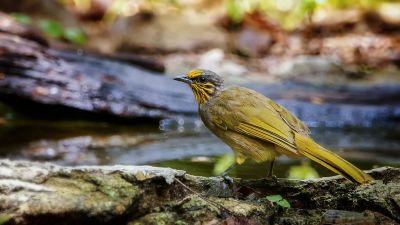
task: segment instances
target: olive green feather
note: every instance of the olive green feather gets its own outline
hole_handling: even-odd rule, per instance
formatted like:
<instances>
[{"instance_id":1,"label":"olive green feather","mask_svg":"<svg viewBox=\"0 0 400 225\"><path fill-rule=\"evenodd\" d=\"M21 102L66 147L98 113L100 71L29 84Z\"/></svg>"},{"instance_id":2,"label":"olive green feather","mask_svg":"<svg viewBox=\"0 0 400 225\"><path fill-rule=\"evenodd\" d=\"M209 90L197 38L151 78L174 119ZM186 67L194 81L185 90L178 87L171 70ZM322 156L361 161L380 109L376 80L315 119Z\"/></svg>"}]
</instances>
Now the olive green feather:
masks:
<instances>
[{"instance_id":1,"label":"olive green feather","mask_svg":"<svg viewBox=\"0 0 400 225\"><path fill-rule=\"evenodd\" d=\"M223 90L200 109L200 114L207 114L206 118L212 117L211 121L216 121L215 127L209 126L210 130L215 132L215 129L219 129L230 130L239 133L248 137L274 144L279 147L274 149L278 154L282 154L290 156L305 156L310 159L354 182L363 183L372 180L372 178L336 154L323 148L311 139L309 130L304 123L284 108L274 102L270 99L250 89L239 87L230 87ZM247 151L253 151L251 148Z\"/></svg>"},{"instance_id":2,"label":"olive green feather","mask_svg":"<svg viewBox=\"0 0 400 225\"><path fill-rule=\"evenodd\" d=\"M189 84L192 89L199 106L199 113L202 120L208 129L233 149L236 155L236 159L237 163L241 164L248 158L252 159L258 162L265 161L272 161L276 157L282 154L293 157L304 156L341 175L354 182L363 183L373 180L373 178L339 156L317 144L310 136L310 131L304 123L283 107L258 92L242 87L223 87L222 78L211 71L197 69L192 71L185 77L179 77L175 79Z\"/></svg>"}]
</instances>

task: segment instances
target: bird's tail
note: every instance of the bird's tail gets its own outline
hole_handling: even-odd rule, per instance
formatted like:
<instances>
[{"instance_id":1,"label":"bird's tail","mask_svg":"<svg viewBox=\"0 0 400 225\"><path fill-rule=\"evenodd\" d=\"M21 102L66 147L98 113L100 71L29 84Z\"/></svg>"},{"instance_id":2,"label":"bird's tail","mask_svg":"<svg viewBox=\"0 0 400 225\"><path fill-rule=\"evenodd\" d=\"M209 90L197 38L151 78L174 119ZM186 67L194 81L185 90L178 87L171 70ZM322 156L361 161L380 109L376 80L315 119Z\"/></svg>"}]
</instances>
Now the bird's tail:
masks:
<instances>
[{"instance_id":1,"label":"bird's tail","mask_svg":"<svg viewBox=\"0 0 400 225\"><path fill-rule=\"evenodd\" d=\"M310 138L296 133L295 138L296 144L300 153L310 159L318 163L336 173L343 175L347 179L353 182L360 183L365 183L373 180L373 178L350 163L336 154L324 148L318 144Z\"/></svg>"}]
</instances>

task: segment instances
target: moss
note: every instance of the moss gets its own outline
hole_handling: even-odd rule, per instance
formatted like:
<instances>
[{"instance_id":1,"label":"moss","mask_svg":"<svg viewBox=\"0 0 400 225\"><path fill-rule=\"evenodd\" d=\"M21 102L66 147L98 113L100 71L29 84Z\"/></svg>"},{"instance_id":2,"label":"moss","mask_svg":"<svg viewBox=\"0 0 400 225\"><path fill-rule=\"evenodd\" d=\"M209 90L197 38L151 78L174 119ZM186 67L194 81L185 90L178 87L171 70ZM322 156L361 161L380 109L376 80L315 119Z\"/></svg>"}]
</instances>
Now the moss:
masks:
<instances>
[{"instance_id":1,"label":"moss","mask_svg":"<svg viewBox=\"0 0 400 225\"><path fill-rule=\"evenodd\" d=\"M238 215L246 216L250 216L251 214L255 214L260 213L265 214L266 209L263 204L259 204L254 202L248 202L239 200L237 199L230 198L226 199L213 199L213 201L219 204L220 204L230 211Z\"/></svg>"},{"instance_id":2,"label":"moss","mask_svg":"<svg viewBox=\"0 0 400 225\"><path fill-rule=\"evenodd\" d=\"M189 201L188 201L183 204L182 204L181 208L185 210L190 211L200 209L206 207L208 203L204 200L197 196L193 195L189 197Z\"/></svg>"},{"instance_id":3,"label":"moss","mask_svg":"<svg viewBox=\"0 0 400 225\"><path fill-rule=\"evenodd\" d=\"M89 217L102 217L106 220L116 216L126 213L133 203L142 194L142 190L126 181L117 174L88 173L86 174L79 172L73 172L67 176L64 172L59 176L49 177L44 184L49 187L55 192L41 193L34 199L28 203L31 207L31 211L54 213L61 211L84 211Z\"/></svg>"},{"instance_id":4,"label":"moss","mask_svg":"<svg viewBox=\"0 0 400 225\"><path fill-rule=\"evenodd\" d=\"M138 190L138 188L127 182L119 176L115 175L87 175L76 177L72 176L69 178L55 177L49 178L45 184L58 190L63 190L63 192L75 193L86 192L100 192L109 197L113 198L117 198L135 195Z\"/></svg>"},{"instance_id":5,"label":"moss","mask_svg":"<svg viewBox=\"0 0 400 225\"><path fill-rule=\"evenodd\" d=\"M59 183L68 182L82 190L90 192L91 191L98 191L112 198L117 198L130 196L135 195L139 188L133 186L130 182L128 182L118 173L109 174L105 174L100 172L94 173L89 173L82 171L72 171L70 174L66 175L66 173L56 174L62 177L69 177L64 179ZM52 179L57 179L57 177L53 177ZM52 183L49 181L46 183ZM69 187L71 185L66 185Z\"/></svg>"},{"instance_id":6,"label":"moss","mask_svg":"<svg viewBox=\"0 0 400 225\"><path fill-rule=\"evenodd\" d=\"M192 195L187 198L188 200L179 207L179 210L185 212L185 215L182 215L184 218L192 220L201 220L203 221L208 219L206 218L213 216L218 215L218 209L217 209L208 202L195 195Z\"/></svg>"},{"instance_id":7,"label":"moss","mask_svg":"<svg viewBox=\"0 0 400 225\"><path fill-rule=\"evenodd\" d=\"M175 213L165 212L161 212L157 213L154 213L148 214L145 216L139 219L135 222L131 223L128 224L131 225L172 225L176 224L176 215Z\"/></svg>"},{"instance_id":8,"label":"moss","mask_svg":"<svg viewBox=\"0 0 400 225\"><path fill-rule=\"evenodd\" d=\"M53 173L52 176L62 177L67 178L71 177L71 172L67 170L58 170L58 171Z\"/></svg>"},{"instance_id":9,"label":"moss","mask_svg":"<svg viewBox=\"0 0 400 225\"><path fill-rule=\"evenodd\" d=\"M186 175L182 182L195 191L205 193L211 189L216 193L204 197L207 201L185 189L176 183L170 185L158 176L141 181L126 178L138 171L145 170L144 174L154 175L154 168L122 168L74 169L69 168L61 169L55 167L53 171L42 167L38 163L38 170L43 170L45 179L39 184L47 189L37 191L27 188L12 189L13 193L1 195L2 208L8 210L12 216L11 222L27 224L33 220L42 221L53 220L57 223L91 224L92 221L100 223L123 222L128 218L132 218L131 224L175 224L179 225L201 223L222 224L220 223L253 224L318 224L322 221L329 223L333 221L361 221L369 223L375 221L387 221L387 224L393 224L395 220L400 221L398 210L400 199L398 176L400 170L394 169L398 172L390 177L395 176L396 180L377 181L364 185L356 186L349 183L338 182L337 178L321 179L310 181L291 181L279 179L275 182L267 182L263 180L244 181L235 180L236 187L242 187L235 190L235 197L223 198L232 189L220 190L224 183L220 179L199 177ZM292 208L284 210L280 207L276 207L262 198L272 194L280 194L292 204ZM365 210L370 210L372 214L368 216L364 216ZM23 182L33 183L30 177L28 181Z\"/></svg>"},{"instance_id":10,"label":"moss","mask_svg":"<svg viewBox=\"0 0 400 225\"><path fill-rule=\"evenodd\" d=\"M63 178L65 177L50 177L45 183L46 185L51 187L59 191L71 193L89 192L96 190L96 186L94 184L88 183L82 180Z\"/></svg>"},{"instance_id":11,"label":"moss","mask_svg":"<svg viewBox=\"0 0 400 225\"><path fill-rule=\"evenodd\" d=\"M185 223L187 222L181 220L177 220L176 222L175 220L175 225L186 225L189 223Z\"/></svg>"},{"instance_id":12,"label":"moss","mask_svg":"<svg viewBox=\"0 0 400 225\"><path fill-rule=\"evenodd\" d=\"M321 214L323 214L323 211L313 210L290 209L285 210L281 211L275 215L275 220L274 218L273 224L281 224L300 225L317 224L321 224Z\"/></svg>"}]
</instances>

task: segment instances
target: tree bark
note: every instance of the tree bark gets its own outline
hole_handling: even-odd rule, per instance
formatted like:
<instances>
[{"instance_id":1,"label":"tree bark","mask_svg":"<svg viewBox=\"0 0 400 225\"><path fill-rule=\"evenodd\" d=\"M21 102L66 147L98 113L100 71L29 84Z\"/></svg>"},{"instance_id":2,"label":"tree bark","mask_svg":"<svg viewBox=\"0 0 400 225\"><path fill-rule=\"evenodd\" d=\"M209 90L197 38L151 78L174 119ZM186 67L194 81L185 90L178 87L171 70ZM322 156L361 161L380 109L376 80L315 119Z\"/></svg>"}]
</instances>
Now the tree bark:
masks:
<instances>
[{"instance_id":1,"label":"tree bark","mask_svg":"<svg viewBox=\"0 0 400 225\"><path fill-rule=\"evenodd\" d=\"M0 220L8 224L117 224L279 224L397 224L400 220L400 169L387 167L375 169L369 172L376 180L368 184L360 185L353 184L338 176L304 181L299 180L277 179L245 180L235 179L230 186L223 179L214 177L200 177L187 174L183 171L146 166L95 166L65 167L31 162L0 160ZM291 204L290 208L283 207L266 199L269 195L280 195Z\"/></svg>"}]
</instances>

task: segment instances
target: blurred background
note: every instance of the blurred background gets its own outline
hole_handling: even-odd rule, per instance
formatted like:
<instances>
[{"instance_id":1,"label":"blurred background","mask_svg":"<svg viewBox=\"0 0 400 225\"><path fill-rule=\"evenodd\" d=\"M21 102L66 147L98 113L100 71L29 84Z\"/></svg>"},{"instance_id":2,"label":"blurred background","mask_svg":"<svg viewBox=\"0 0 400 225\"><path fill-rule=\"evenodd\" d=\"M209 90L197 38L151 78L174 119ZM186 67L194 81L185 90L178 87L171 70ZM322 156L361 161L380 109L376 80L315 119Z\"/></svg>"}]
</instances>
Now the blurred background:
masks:
<instances>
[{"instance_id":1,"label":"blurred background","mask_svg":"<svg viewBox=\"0 0 400 225\"><path fill-rule=\"evenodd\" d=\"M190 89L171 78L195 68L210 69L223 76L227 83L250 87L270 97L286 107L309 125L315 139L363 169L370 169L381 166L400 166L400 1L361 0L124 0L2 0L0 7L0 157L5 158L52 162L62 165L109 165L113 164L165 166L185 170L192 174L210 176L220 173L235 160L229 148L210 134L197 116L197 107ZM306 160L280 157L274 170L277 176L303 179L331 175L329 171ZM232 176L247 178L265 177L268 165L247 162L232 172Z\"/></svg>"}]
</instances>

